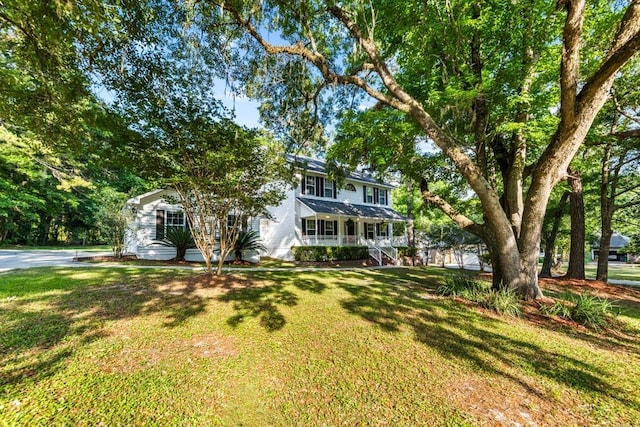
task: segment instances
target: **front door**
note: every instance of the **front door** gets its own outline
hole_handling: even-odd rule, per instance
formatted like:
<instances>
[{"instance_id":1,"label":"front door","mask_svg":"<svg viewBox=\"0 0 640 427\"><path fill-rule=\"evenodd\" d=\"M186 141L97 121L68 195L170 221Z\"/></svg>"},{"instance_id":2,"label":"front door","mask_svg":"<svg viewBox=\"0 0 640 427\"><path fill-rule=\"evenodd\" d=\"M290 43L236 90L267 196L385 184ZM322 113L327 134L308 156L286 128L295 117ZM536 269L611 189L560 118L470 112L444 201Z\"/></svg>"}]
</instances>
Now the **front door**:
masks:
<instances>
[{"instance_id":1,"label":"front door","mask_svg":"<svg viewBox=\"0 0 640 427\"><path fill-rule=\"evenodd\" d=\"M355 244L356 242L356 226L355 222L353 220L349 220L344 223L345 234L346 238L346 243L349 244Z\"/></svg>"}]
</instances>

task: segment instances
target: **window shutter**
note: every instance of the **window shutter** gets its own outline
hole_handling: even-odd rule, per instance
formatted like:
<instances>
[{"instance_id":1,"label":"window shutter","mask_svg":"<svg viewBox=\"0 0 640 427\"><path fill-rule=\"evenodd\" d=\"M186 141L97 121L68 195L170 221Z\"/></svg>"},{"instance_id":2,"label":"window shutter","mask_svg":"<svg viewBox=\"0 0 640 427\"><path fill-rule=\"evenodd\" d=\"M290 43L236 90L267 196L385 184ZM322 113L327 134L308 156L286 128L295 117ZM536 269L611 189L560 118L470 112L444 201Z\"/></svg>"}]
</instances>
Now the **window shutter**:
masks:
<instances>
[{"instance_id":1,"label":"window shutter","mask_svg":"<svg viewBox=\"0 0 640 427\"><path fill-rule=\"evenodd\" d=\"M302 221L302 235L305 236L306 234L306 224L307 220L303 218L301 221Z\"/></svg>"},{"instance_id":2,"label":"window shutter","mask_svg":"<svg viewBox=\"0 0 640 427\"><path fill-rule=\"evenodd\" d=\"M367 201L367 191L366 186L363 185L363 202L366 203Z\"/></svg>"},{"instance_id":3,"label":"window shutter","mask_svg":"<svg viewBox=\"0 0 640 427\"><path fill-rule=\"evenodd\" d=\"M333 222L334 226L333 227L334 232L334 236L337 236L339 234L338 231L338 222L339 221L335 220Z\"/></svg>"},{"instance_id":4,"label":"window shutter","mask_svg":"<svg viewBox=\"0 0 640 427\"><path fill-rule=\"evenodd\" d=\"M315 195L319 197L322 196L323 188L323 179L320 177L316 177L316 182Z\"/></svg>"},{"instance_id":5,"label":"window shutter","mask_svg":"<svg viewBox=\"0 0 640 427\"><path fill-rule=\"evenodd\" d=\"M318 222L319 224L318 229L318 235L325 235L325 221L323 220L319 220Z\"/></svg>"},{"instance_id":6,"label":"window shutter","mask_svg":"<svg viewBox=\"0 0 640 427\"><path fill-rule=\"evenodd\" d=\"M301 192L302 194L306 194L306 176L304 175L302 175Z\"/></svg>"},{"instance_id":7,"label":"window shutter","mask_svg":"<svg viewBox=\"0 0 640 427\"><path fill-rule=\"evenodd\" d=\"M374 188L374 201L373 199L374 204L378 204L379 202L379 190L378 188Z\"/></svg>"},{"instance_id":8,"label":"window shutter","mask_svg":"<svg viewBox=\"0 0 640 427\"><path fill-rule=\"evenodd\" d=\"M363 225L362 229L362 233L363 237L367 238L367 224L368 223L364 222L361 224Z\"/></svg>"},{"instance_id":9,"label":"window shutter","mask_svg":"<svg viewBox=\"0 0 640 427\"><path fill-rule=\"evenodd\" d=\"M335 179L333 182L333 198L336 199L337 199L337 187Z\"/></svg>"},{"instance_id":10,"label":"window shutter","mask_svg":"<svg viewBox=\"0 0 640 427\"><path fill-rule=\"evenodd\" d=\"M385 194L385 199L386 205L390 205L388 190L386 189L384 190Z\"/></svg>"},{"instance_id":11,"label":"window shutter","mask_svg":"<svg viewBox=\"0 0 640 427\"><path fill-rule=\"evenodd\" d=\"M375 226L376 224L375 230L376 228L376 236L380 236L380 223L376 223Z\"/></svg>"},{"instance_id":12,"label":"window shutter","mask_svg":"<svg viewBox=\"0 0 640 427\"><path fill-rule=\"evenodd\" d=\"M165 211L163 210L157 210L156 213L156 240L163 240L165 236Z\"/></svg>"}]
</instances>

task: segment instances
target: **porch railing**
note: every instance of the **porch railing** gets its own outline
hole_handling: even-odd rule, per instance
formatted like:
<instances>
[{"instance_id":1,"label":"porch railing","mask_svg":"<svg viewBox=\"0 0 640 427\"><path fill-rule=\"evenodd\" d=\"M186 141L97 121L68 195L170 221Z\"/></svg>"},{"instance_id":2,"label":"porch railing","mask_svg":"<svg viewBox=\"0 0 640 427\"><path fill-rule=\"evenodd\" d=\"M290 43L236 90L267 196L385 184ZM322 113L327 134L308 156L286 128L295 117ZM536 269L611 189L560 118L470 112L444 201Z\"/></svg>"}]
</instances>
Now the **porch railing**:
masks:
<instances>
[{"instance_id":1,"label":"porch railing","mask_svg":"<svg viewBox=\"0 0 640 427\"><path fill-rule=\"evenodd\" d=\"M315 246L365 246L374 245L382 247L388 247L407 246L407 240L404 236L384 237L379 237L371 239L366 239L361 236L352 236L314 235L302 236L302 242L304 245Z\"/></svg>"}]
</instances>

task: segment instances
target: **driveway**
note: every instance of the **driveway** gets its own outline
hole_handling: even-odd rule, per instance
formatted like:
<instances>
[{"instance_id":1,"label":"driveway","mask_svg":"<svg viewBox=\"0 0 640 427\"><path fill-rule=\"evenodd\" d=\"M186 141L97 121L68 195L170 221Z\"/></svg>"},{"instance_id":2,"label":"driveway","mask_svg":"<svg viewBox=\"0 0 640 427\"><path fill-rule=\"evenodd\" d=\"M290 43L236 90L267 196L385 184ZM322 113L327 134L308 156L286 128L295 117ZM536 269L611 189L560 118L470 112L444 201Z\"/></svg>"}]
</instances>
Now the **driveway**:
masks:
<instances>
[{"instance_id":1,"label":"driveway","mask_svg":"<svg viewBox=\"0 0 640 427\"><path fill-rule=\"evenodd\" d=\"M74 250L0 250L0 272L17 269L48 266L60 266L65 267L78 266L78 262L74 261L74 257L108 255L112 252L86 252ZM88 264L79 264L85 266Z\"/></svg>"}]
</instances>

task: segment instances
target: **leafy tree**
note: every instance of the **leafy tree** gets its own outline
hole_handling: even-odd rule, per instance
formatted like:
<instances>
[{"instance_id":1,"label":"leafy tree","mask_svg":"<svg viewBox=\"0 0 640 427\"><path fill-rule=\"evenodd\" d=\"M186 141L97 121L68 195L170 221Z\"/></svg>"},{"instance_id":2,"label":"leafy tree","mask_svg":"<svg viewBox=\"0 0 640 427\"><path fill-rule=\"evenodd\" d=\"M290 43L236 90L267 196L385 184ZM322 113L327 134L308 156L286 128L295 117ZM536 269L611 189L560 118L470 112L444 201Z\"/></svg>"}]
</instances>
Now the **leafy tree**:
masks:
<instances>
[{"instance_id":1,"label":"leafy tree","mask_svg":"<svg viewBox=\"0 0 640 427\"><path fill-rule=\"evenodd\" d=\"M567 168L604 103L615 78L640 48L640 1L633 0L626 7L606 2L588 4L583 0L560 2L540 1L501 3L499 7L480 1L459 1L446 3L409 1L335 2L232 1L218 0L191 4L192 26L202 28L230 28L232 38L229 69L240 81L249 81L248 93L265 100L265 120L275 128L299 130L318 123L312 118L363 105L357 95L364 94L377 103L372 110L395 110L408 117L424 139L432 142L441 150L444 160L461 176L480 201L480 222L461 213L445 198L432 191L420 168L415 170L424 200L444 210L459 226L483 239L491 254L496 282L519 290L527 299L542 296L537 280L537 263L541 228L551 190L566 175ZM284 43L270 42L262 28L279 33ZM328 98L334 99L333 109L317 108ZM417 159L421 154L414 151L408 154Z\"/></svg>"},{"instance_id":2,"label":"leafy tree","mask_svg":"<svg viewBox=\"0 0 640 427\"><path fill-rule=\"evenodd\" d=\"M277 177L277 170L284 158L278 153L271 150L255 132L239 127L229 120L212 123L200 120L193 120L180 128L180 139L176 139L176 148L172 153L177 167L174 174L165 181L177 191L180 202L184 208L194 236L195 244L204 256L208 272L213 273L211 259L215 251L218 255L217 275L221 274L225 259L233 251L243 225L249 218L266 214L266 207L278 204L284 195Z\"/></svg>"},{"instance_id":3,"label":"leafy tree","mask_svg":"<svg viewBox=\"0 0 640 427\"><path fill-rule=\"evenodd\" d=\"M108 187L103 189L99 197L101 202L99 211L96 215L97 226L100 228L102 235L105 239L112 247L114 254L117 258L121 258L125 245L125 240L127 228L133 218L133 213L125 207L127 195L116 191Z\"/></svg>"}]
</instances>

